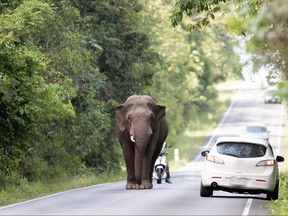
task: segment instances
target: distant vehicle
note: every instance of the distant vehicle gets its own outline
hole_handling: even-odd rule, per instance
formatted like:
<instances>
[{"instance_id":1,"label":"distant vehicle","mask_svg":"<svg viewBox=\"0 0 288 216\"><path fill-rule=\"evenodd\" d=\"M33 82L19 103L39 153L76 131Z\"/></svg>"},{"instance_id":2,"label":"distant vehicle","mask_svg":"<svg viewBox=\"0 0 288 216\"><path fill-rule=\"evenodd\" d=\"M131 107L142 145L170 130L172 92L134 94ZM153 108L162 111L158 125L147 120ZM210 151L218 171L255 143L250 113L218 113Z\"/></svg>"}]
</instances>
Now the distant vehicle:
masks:
<instances>
[{"instance_id":1,"label":"distant vehicle","mask_svg":"<svg viewBox=\"0 0 288 216\"><path fill-rule=\"evenodd\" d=\"M274 157L273 149L269 143L263 140L243 137L219 137L216 141L210 152L207 150L202 152L201 154L205 159L201 177L200 196L205 197L213 196L213 191L220 190L230 192L254 194L258 194L265 193L267 200L274 200L278 199L279 183L279 177L278 162L283 162L284 158L280 156Z\"/></svg>"},{"instance_id":2,"label":"distant vehicle","mask_svg":"<svg viewBox=\"0 0 288 216\"><path fill-rule=\"evenodd\" d=\"M261 123L256 122L254 123L250 123L250 124L246 126L245 132L243 136L250 138L254 138L261 139L268 141L269 141L269 132L266 125L265 124L260 122Z\"/></svg>"},{"instance_id":3,"label":"distant vehicle","mask_svg":"<svg viewBox=\"0 0 288 216\"><path fill-rule=\"evenodd\" d=\"M271 87L267 89L265 93L264 103L267 104L272 103L276 104L274 103L281 103L281 102L278 95L278 91L277 87Z\"/></svg>"}]
</instances>

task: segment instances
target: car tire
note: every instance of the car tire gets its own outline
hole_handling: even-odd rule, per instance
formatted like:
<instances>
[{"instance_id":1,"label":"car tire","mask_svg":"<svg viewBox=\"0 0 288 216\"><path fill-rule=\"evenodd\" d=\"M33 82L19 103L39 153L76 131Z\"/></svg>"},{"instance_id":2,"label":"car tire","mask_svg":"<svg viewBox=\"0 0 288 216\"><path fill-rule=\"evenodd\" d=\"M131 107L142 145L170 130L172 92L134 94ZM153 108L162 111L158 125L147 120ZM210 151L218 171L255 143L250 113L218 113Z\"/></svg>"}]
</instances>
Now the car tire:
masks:
<instances>
[{"instance_id":1,"label":"car tire","mask_svg":"<svg viewBox=\"0 0 288 216\"><path fill-rule=\"evenodd\" d=\"M272 192L268 192L267 195L267 200L277 200L279 196L279 179L277 179L275 188Z\"/></svg>"},{"instance_id":2,"label":"car tire","mask_svg":"<svg viewBox=\"0 0 288 216\"><path fill-rule=\"evenodd\" d=\"M200 196L203 197L209 197L213 195L213 190L209 187L207 187L203 186L202 182L201 181L200 192Z\"/></svg>"}]
</instances>

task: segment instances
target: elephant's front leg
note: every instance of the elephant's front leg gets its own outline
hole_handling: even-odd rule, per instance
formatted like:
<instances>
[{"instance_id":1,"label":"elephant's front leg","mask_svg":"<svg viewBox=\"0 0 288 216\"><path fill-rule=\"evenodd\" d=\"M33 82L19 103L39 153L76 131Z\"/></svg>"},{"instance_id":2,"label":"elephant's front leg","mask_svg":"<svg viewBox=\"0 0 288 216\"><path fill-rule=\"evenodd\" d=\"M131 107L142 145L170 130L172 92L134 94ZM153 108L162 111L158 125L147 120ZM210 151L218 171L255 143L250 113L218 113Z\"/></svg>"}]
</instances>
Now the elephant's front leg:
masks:
<instances>
[{"instance_id":1,"label":"elephant's front leg","mask_svg":"<svg viewBox=\"0 0 288 216\"><path fill-rule=\"evenodd\" d=\"M129 143L123 143L122 146L123 153L126 166L127 174L127 180L126 189L137 189L137 185L135 175L135 168L134 166L135 160L134 156L135 152L133 145L132 145Z\"/></svg>"},{"instance_id":2,"label":"elephant's front leg","mask_svg":"<svg viewBox=\"0 0 288 216\"><path fill-rule=\"evenodd\" d=\"M152 181L150 173L151 163L151 158L146 156L147 157L144 157L143 161L142 172L142 176L141 183L139 187L139 189L152 189L153 187Z\"/></svg>"}]
</instances>

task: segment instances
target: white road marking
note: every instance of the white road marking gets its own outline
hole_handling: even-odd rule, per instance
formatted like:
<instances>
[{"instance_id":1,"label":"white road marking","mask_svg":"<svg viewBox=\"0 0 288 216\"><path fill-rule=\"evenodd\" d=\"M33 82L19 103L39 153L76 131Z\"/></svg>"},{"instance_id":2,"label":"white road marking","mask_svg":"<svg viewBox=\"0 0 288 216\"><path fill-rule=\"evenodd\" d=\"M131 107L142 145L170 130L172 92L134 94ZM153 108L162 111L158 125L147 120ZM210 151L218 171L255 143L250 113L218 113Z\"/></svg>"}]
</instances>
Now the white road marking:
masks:
<instances>
[{"instance_id":1,"label":"white road marking","mask_svg":"<svg viewBox=\"0 0 288 216\"><path fill-rule=\"evenodd\" d=\"M56 193L44 196L29 200L13 204L12 204L5 206L0 207L0 210L16 206L29 203L40 200L56 196L64 194L71 192L83 190L92 188L104 185L110 184L112 183L103 183L101 184L93 185L85 187L74 189L69 190Z\"/></svg>"},{"instance_id":2,"label":"white road marking","mask_svg":"<svg viewBox=\"0 0 288 216\"><path fill-rule=\"evenodd\" d=\"M217 126L214 130L210 138L204 148L204 149L208 149L208 147L213 143L211 143L212 141L215 137L219 130L219 129L225 121L231 110L234 105L235 102L238 96L240 91L243 89L244 83L243 83L239 89L238 89L231 102L228 108L223 117ZM249 214L250 208L252 204L253 199L251 198L250 197L247 201L246 205L242 214L242 216L245 216ZM193 160L195 161L199 160L200 156L200 155Z\"/></svg>"},{"instance_id":3,"label":"white road marking","mask_svg":"<svg viewBox=\"0 0 288 216\"><path fill-rule=\"evenodd\" d=\"M253 199L251 198L250 197L247 201L246 205L242 214L242 216L247 216L249 214L250 208L252 204Z\"/></svg>"},{"instance_id":4,"label":"white road marking","mask_svg":"<svg viewBox=\"0 0 288 216\"><path fill-rule=\"evenodd\" d=\"M279 121L278 134L277 146L277 150L276 155L279 155L280 151L281 140L283 133L282 121L283 122L285 107L283 103L282 106L281 113Z\"/></svg>"},{"instance_id":5,"label":"white road marking","mask_svg":"<svg viewBox=\"0 0 288 216\"><path fill-rule=\"evenodd\" d=\"M243 83L234 96L228 108L223 117L217 126L214 130L210 137L210 138L204 147L204 149L208 149L211 144L212 146L212 140L214 139L220 128L222 126L230 112L238 96L240 91L243 89L244 83ZM279 121L278 137L277 148L277 155L278 155L280 150L281 138L283 133L282 128L282 123L285 109L283 104L281 111L281 115ZM253 198L249 198L246 203L246 205L242 214L242 216L244 216L248 215L252 204ZM199 155L192 161L198 161L201 155ZM260 98L259 96L258 98Z\"/></svg>"}]
</instances>

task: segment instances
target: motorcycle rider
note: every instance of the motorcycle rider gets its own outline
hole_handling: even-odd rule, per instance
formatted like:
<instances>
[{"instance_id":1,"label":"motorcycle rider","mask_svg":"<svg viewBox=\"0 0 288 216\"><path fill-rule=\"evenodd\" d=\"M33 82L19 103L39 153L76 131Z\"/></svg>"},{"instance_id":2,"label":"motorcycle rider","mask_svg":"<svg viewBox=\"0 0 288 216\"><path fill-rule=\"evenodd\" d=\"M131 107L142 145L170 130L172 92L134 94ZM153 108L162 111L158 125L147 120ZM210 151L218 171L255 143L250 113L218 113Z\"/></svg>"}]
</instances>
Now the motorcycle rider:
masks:
<instances>
[{"instance_id":1,"label":"motorcycle rider","mask_svg":"<svg viewBox=\"0 0 288 216\"><path fill-rule=\"evenodd\" d=\"M166 172L167 176L166 177L165 182L171 184L172 182L170 178L171 178L169 169L169 165L168 160L166 160L167 164L166 168ZM166 142L164 142L162 149L160 153L161 155L162 151L163 153L166 146Z\"/></svg>"}]
</instances>

